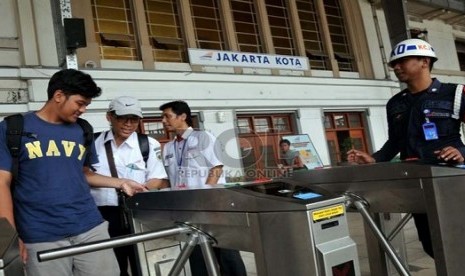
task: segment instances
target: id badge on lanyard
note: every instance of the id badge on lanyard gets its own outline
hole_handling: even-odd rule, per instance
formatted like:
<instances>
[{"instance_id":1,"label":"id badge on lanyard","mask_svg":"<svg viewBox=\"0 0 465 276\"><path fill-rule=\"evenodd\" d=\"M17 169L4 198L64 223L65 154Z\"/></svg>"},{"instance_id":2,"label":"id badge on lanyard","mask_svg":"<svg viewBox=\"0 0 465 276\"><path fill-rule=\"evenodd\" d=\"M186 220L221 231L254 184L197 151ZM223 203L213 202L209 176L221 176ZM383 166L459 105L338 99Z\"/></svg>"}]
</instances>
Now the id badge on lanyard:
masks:
<instances>
[{"instance_id":1,"label":"id badge on lanyard","mask_svg":"<svg viewBox=\"0 0 465 276\"><path fill-rule=\"evenodd\" d=\"M430 122L428 123L424 123L423 126L423 130L425 138L425 140L429 141L430 140L436 140L438 139L438 135L436 125L435 123Z\"/></svg>"},{"instance_id":2,"label":"id badge on lanyard","mask_svg":"<svg viewBox=\"0 0 465 276\"><path fill-rule=\"evenodd\" d=\"M180 167L178 167L177 180L176 185L176 189L183 189L187 188L187 177L186 168Z\"/></svg>"},{"instance_id":3,"label":"id badge on lanyard","mask_svg":"<svg viewBox=\"0 0 465 276\"><path fill-rule=\"evenodd\" d=\"M422 125L424 136L427 141L433 140L437 140L439 137L438 138L438 133L436 125L434 122L430 122L428 118L426 118L426 122ZM429 113L429 110L425 110L424 113L427 114Z\"/></svg>"},{"instance_id":4,"label":"id badge on lanyard","mask_svg":"<svg viewBox=\"0 0 465 276\"><path fill-rule=\"evenodd\" d=\"M174 145L174 151L177 164L177 174L176 189L183 189L187 188L188 181L187 176L187 169L184 165L183 159L184 159L185 148L188 142L189 141L185 140L184 139L182 147L179 152L178 147L178 145L176 145L180 142L175 142Z\"/></svg>"}]
</instances>

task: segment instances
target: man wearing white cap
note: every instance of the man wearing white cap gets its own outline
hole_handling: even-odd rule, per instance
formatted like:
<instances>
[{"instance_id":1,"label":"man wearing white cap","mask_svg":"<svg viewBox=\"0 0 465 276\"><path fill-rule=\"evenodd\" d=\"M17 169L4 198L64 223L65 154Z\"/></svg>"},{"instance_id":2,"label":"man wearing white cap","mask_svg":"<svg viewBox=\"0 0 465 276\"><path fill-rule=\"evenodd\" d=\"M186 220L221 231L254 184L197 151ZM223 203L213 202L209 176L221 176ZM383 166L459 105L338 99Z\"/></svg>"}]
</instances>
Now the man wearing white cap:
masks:
<instances>
[{"instance_id":1,"label":"man wearing white cap","mask_svg":"<svg viewBox=\"0 0 465 276\"><path fill-rule=\"evenodd\" d=\"M122 96L112 100L109 106L106 117L110 124L110 130L100 133L95 140L95 146L99 159L99 163L93 166L97 173L105 175L131 179L144 185L149 189L158 189L167 187L167 176L161 158L161 148L159 142L146 135L137 133L142 113L141 105L137 99L127 96ZM109 231L111 237L130 234L121 201L115 189L103 188L97 188L90 190L102 215L109 223ZM132 275L138 275L134 246L114 248L120 267L121 275L128 275L128 257L131 265Z\"/></svg>"}]
</instances>

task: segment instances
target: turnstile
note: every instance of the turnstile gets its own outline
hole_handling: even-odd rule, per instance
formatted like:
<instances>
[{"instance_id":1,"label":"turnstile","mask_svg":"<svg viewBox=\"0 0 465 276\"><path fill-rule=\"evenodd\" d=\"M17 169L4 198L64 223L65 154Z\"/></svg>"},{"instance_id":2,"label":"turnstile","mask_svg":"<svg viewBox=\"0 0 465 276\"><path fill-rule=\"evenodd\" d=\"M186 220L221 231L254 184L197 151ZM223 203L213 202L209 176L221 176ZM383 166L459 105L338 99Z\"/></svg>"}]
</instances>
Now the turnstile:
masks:
<instances>
[{"instance_id":1,"label":"turnstile","mask_svg":"<svg viewBox=\"0 0 465 276\"><path fill-rule=\"evenodd\" d=\"M334 196L323 189L303 187L292 182L276 181L268 183L247 185L234 187L196 190L162 191L142 193L136 195L129 200L128 204L132 212L137 231L157 230L181 222L196 228L210 236L214 241L214 246L253 252L255 257L257 275L360 275L360 270L356 245L349 236L344 202L345 198L341 196ZM148 276L150 271L154 271L153 266L159 265L149 262L157 249L154 245L139 244L139 252L143 274ZM164 262L168 267L170 262Z\"/></svg>"},{"instance_id":2,"label":"turnstile","mask_svg":"<svg viewBox=\"0 0 465 276\"><path fill-rule=\"evenodd\" d=\"M403 163L381 163L369 165L358 165L317 170L301 171L294 172L292 179L300 185L308 187L321 187L336 194L342 194L348 192L355 194L363 198L368 202L370 212L377 213L427 213L435 257L437 275L462 275L465 270L465 240L463 236L465 229L465 216L463 210L465 210L465 170L446 166L436 166L418 163L405 162ZM377 252L381 252L377 240L367 240L370 259L370 268L372 275L387 275L384 265L385 261L382 256L372 258Z\"/></svg>"},{"instance_id":3,"label":"turnstile","mask_svg":"<svg viewBox=\"0 0 465 276\"><path fill-rule=\"evenodd\" d=\"M18 236L14 229L5 218L0 218L0 276L17 276L24 275L23 266L21 259L19 255Z\"/></svg>"}]
</instances>

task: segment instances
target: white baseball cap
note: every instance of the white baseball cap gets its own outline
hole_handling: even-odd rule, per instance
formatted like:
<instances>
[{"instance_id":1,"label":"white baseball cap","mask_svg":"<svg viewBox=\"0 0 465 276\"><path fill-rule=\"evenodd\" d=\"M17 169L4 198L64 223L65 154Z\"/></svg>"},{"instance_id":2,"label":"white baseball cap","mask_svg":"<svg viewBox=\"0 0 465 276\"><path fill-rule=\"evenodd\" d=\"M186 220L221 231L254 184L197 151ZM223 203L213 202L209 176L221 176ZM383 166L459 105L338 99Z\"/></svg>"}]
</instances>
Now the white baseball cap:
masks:
<instances>
[{"instance_id":1,"label":"white baseball cap","mask_svg":"<svg viewBox=\"0 0 465 276\"><path fill-rule=\"evenodd\" d=\"M122 96L116 98L112 100L109 106L109 110L107 111L111 112L114 111L116 115L120 116L127 115L135 115L141 118L143 118L142 113L140 102L135 98L128 96Z\"/></svg>"}]
</instances>

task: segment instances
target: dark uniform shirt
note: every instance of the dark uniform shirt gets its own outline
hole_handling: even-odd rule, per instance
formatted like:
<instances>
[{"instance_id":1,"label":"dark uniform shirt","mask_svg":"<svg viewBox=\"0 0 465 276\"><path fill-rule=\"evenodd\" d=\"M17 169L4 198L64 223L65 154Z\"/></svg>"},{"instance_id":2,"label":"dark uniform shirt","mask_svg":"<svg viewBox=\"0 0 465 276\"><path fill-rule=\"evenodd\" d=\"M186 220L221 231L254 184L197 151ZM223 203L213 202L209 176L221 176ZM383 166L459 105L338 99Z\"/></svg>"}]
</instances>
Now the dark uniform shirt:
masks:
<instances>
[{"instance_id":1,"label":"dark uniform shirt","mask_svg":"<svg viewBox=\"0 0 465 276\"><path fill-rule=\"evenodd\" d=\"M404 90L392 97L388 102L386 107L389 132L388 134L389 138L380 150L372 155L377 162L389 161L399 153L402 160L410 158L418 158L425 162L436 162L437 158L434 152L448 146L456 147L462 154L465 158L465 146L460 137L460 126L464 119L465 104L464 91L460 91L458 102L455 100L457 84L447 84L439 82L437 79L433 79L432 85L424 91L413 94L407 89ZM423 124L429 121L434 123L437 129L438 139L432 140L426 140L424 135ZM454 109L454 103L458 105Z\"/></svg>"}]
</instances>

